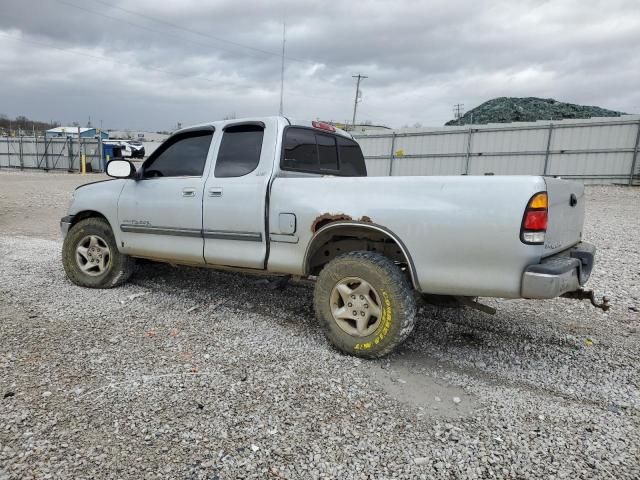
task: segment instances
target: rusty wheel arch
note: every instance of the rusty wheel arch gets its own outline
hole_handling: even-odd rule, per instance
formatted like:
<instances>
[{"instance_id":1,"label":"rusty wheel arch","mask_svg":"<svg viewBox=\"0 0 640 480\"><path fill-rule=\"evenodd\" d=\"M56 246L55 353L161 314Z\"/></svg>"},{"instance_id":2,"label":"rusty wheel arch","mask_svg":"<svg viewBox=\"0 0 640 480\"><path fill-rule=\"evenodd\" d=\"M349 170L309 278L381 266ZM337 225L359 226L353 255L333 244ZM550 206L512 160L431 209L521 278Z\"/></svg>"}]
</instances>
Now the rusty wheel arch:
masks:
<instances>
[{"instance_id":1,"label":"rusty wheel arch","mask_svg":"<svg viewBox=\"0 0 640 480\"><path fill-rule=\"evenodd\" d=\"M330 239L337 230L353 228L364 231L374 232L379 235L384 235L394 242L399 248L406 262L412 284L417 291L420 291L418 282L416 269L408 249L399 237L390 230L383 226L373 223L370 218L366 216L359 220L353 220L347 215L348 219L341 218L333 219L329 219L323 215L321 221L322 225L313 232L315 232L308 244L305 252L304 261L304 269L305 275L309 275L311 271L310 261L315 252ZM318 223L314 221L314 226Z\"/></svg>"}]
</instances>

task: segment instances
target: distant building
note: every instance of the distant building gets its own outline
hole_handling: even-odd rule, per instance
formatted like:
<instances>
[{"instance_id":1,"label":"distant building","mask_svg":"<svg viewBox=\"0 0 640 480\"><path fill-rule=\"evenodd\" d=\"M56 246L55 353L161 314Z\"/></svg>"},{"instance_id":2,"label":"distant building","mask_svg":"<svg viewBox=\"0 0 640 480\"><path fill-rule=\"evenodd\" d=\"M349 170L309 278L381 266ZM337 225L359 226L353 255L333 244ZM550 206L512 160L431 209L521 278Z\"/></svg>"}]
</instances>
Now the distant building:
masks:
<instances>
[{"instance_id":1,"label":"distant building","mask_svg":"<svg viewBox=\"0 0 640 480\"><path fill-rule=\"evenodd\" d=\"M47 138L65 138L69 137L76 138L78 137L78 129L80 132L80 138L97 138L99 135L103 140L110 138L108 133L97 128L89 127L90 128L84 127L65 126L63 127L58 127L47 130L46 135Z\"/></svg>"},{"instance_id":2,"label":"distant building","mask_svg":"<svg viewBox=\"0 0 640 480\"><path fill-rule=\"evenodd\" d=\"M169 135L165 133L142 131L124 130L126 131L113 130L109 130L109 138L113 139L130 140L135 140L143 142L162 142L167 139Z\"/></svg>"}]
</instances>

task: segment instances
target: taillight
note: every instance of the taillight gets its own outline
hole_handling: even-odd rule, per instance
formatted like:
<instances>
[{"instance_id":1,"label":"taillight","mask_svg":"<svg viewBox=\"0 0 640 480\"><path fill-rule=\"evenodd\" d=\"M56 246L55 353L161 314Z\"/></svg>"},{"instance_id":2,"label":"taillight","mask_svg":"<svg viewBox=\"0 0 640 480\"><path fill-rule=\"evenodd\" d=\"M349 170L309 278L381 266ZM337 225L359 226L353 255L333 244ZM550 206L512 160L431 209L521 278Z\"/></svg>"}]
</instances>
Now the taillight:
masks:
<instances>
[{"instance_id":1,"label":"taillight","mask_svg":"<svg viewBox=\"0 0 640 480\"><path fill-rule=\"evenodd\" d=\"M548 217L548 198L546 192L539 192L532 196L528 203L524 213L521 227L520 238L523 243L528 244L544 244L547 227Z\"/></svg>"},{"instance_id":2,"label":"taillight","mask_svg":"<svg viewBox=\"0 0 640 480\"><path fill-rule=\"evenodd\" d=\"M330 124L324 122L316 121L312 121L312 126L315 128L331 132L335 132L336 130L334 126Z\"/></svg>"}]
</instances>

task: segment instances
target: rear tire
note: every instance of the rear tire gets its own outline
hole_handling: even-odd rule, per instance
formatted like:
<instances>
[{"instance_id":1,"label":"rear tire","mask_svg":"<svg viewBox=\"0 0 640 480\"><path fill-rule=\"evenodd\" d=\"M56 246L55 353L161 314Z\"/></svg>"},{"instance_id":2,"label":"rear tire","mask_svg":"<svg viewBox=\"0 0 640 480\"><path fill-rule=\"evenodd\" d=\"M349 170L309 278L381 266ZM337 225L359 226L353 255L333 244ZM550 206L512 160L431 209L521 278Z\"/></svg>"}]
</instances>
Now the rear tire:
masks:
<instances>
[{"instance_id":1,"label":"rear tire","mask_svg":"<svg viewBox=\"0 0 640 480\"><path fill-rule=\"evenodd\" d=\"M407 278L392 260L378 253L363 251L355 251L339 256L327 264L320 273L315 286L314 299L315 312L329 341L342 352L364 358L380 358L390 353L407 338L414 328L416 312L416 305L414 292Z\"/></svg>"},{"instance_id":2,"label":"rear tire","mask_svg":"<svg viewBox=\"0 0 640 480\"><path fill-rule=\"evenodd\" d=\"M62 252L62 260L64 269L67 276L75 285L91 288L111 288L125 283L133 274L135 267L134 259L119 252L111 227L104 218L92 217L80 221L71 227L64 240Z\"/></svg>"}]
</instances>

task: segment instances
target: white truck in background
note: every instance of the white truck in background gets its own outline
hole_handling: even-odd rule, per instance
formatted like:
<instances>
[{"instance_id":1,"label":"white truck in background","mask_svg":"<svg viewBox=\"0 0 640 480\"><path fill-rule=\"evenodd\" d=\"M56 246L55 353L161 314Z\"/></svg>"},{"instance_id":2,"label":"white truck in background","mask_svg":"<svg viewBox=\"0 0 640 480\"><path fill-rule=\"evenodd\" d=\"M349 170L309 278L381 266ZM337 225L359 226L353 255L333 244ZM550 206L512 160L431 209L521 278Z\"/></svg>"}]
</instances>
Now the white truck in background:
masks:
<instances>
[{"instance_id":1,"label":"white truck in background","mask_svg":"<svg viewBox=\"0 0 640 480\"><path fill-rule=\"evenodd\" d=\"M109 145L120 147L121 156L124 158L137 158L142 159L145 155L145 148L143 143L139 141L135 140L106 140L102 143Z\"/></svg>"}]
</instances>

